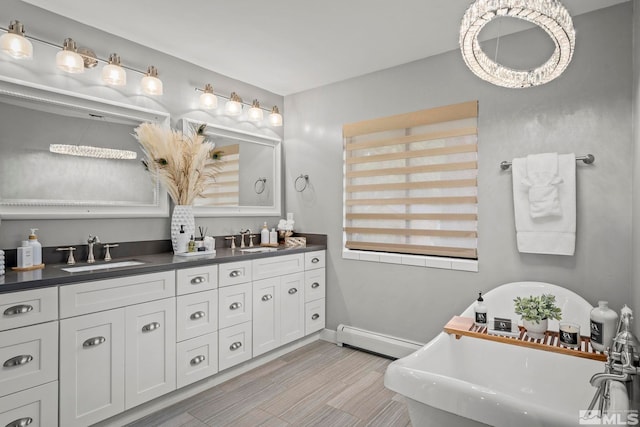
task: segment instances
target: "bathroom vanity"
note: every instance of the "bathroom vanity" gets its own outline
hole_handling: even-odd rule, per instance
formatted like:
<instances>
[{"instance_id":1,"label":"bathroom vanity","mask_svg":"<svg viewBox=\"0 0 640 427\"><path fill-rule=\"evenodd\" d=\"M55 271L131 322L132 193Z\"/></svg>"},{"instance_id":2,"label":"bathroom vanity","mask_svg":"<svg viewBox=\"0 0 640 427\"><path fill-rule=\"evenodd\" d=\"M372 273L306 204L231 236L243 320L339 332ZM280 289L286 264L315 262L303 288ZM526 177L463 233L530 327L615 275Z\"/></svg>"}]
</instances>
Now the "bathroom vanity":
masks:
<instances>
[{"instance_id":1,"label":"bathroom vanity","mask_svg":"<svg viewBox=\"0 0 640 427\"><path fill-rule=\"evenodd\" d=\"M129 267L74 273L63 272L63 266L50 265L36 277L15 273L7 275L0 287L0 360L5 365L0 372L0 426L85 426L101 422L159 397L176 395L189 396L269 360L269 356L280 351L289 351L319 336L316 332L325 327L325 243L261 253L219 249L217 255L188 258L159 254L136 257L140 264Z\"/></svg>"}]
</instances>

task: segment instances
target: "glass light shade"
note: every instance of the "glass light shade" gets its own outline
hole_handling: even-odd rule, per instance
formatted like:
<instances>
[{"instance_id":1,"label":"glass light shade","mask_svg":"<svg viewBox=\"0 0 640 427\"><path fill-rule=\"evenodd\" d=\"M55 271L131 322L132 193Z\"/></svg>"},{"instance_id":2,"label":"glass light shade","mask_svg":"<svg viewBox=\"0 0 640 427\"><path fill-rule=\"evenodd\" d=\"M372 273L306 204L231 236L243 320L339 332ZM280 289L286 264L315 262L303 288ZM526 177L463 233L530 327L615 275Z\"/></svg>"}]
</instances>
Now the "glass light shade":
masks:
<instances>
[{"instance_id":1,"label":"glass light shade","mask_svg":"<svg viewBox=\"0 0 640 427\"><path fill-rule=\"evenodd\" d=\"M117 86L122 86L126 84L126 73L124 69L119 65L119 61L114 61L112 64L111 59L109 64L105 65L102 71L102 78L104 82L110 85Z\"/></svg>"},{"instance_id":2,"label":"glass light shade","mask_svg":"<svg viewBox=\"0 0 640 427\"><path fill-rule=\"evenodd\" d=\"M163 84L161 80L157 77L149 75L147 75L142 78L141 83L142 90L145 94L154 95L163 95Z\"/></svg>"},{"instance_id":3,"label":"glass light shade","mask_svg":"<svg viewBox=\"0 0 640 427\"><path fill-rule=\"evenodd\" d=\"M213 109L217 108L218 104L218 100L216 96L212 93L209 92L205 92L200 95L200 104L202 108L209 109Z\"/></svg>"},{"instance_id":4,"label":"glass light shade","mask_svg":"<svg viewBox=\"0 0 640 427\"><path fill-rule=\"evenodd\" d=\"M261 109L258 101L254 99L252 106L248 111L248 120L252 122L257 122L262 121L264 117L262 109Z\"/></svg>"},{"instance_id":5,"label":"glass light shade","mask_svg":"<svg viewBox=\"0 0 640 427\"><path fill-rule=\"evenodd\" d=\"M278 109L275 105L272 109L272 111L269 116L269 121L272 126L274 126L278 127L283 125L283 118Z\"/></svg>"},{"instance_id":6,"label":"glass light shade","mask_svg":"<svg viewBox=\"0 0 640 427\"><path fill-rule=\"evenodd\" d=\"M16 59L31 59L33 56L33 47L31 42L22 35L8 32L0 36L0 50Z\"/></svg>"},{"instance_id":7,"label":"glass light shade","mask_svg":"<svg viewBox=\"0 0 640 427\"><path fill-rule=\"evenodd\" d=\"M232 92L230 98L225 105L225 113L230 116L237 116L241 114L243 108L242 103L242 99L234 92Z\"/></svg>"},{"instance_id":8,"label":"glass light shade","mask_svg":"<svg viewBox=\"0 0 640 427\"><path fill-rule=\"evenodd\" d=\"M71 73L84 73L84 61L81 55L73 51L69 50L60 50L56 55L56 61L57 67L66 72Z\"/></svg>"}]
</instances>

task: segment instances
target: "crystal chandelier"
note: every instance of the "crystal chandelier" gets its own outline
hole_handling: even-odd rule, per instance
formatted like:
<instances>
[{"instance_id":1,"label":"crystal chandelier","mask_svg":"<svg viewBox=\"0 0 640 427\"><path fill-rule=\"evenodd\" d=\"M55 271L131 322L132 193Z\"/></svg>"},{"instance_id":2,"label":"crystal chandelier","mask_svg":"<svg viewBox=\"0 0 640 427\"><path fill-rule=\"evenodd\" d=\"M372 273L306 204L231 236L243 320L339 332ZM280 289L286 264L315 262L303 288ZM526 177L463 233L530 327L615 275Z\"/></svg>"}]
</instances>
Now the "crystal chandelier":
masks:
<instances>
[{"instance_id":1,"label":"crystal chandelier","mask_svg":"<svg viewBox=\"0 0 640 427\"><path fill-rule=\"evenodd\" d=\"M571 16L565 7L557 0L476 0L466 11L461 24L459 42L463 58L466 64L472 72L482 79L496 85L511 88L522 88L541 85L550 81L561 75L571 61L575 47L575 32ZM546 62L538 67L530 70L519 70L506 67L490 59L483 51L478 40L478 36L483 27L492 20L501 17L509 17L516 18L530 22L540 27L550 36L555 46L554 52Z\"/></svg>"}]
</instances>

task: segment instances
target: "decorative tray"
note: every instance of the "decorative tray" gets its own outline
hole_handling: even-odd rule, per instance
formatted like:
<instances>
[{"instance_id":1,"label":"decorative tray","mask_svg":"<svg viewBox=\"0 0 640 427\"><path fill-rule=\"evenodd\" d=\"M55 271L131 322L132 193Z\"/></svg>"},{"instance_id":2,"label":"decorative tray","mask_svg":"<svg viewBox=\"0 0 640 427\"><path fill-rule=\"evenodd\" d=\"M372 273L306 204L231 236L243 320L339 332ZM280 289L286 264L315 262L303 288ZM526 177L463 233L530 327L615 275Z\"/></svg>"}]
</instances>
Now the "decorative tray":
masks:
<instances>
[{"instance_id":1,"label":"decorative tray","mask_svg":"<svg viewBox=\"0 0 640 427\"><path fill-rule=\"evenodd\" d=\"M189 257L196 256L213 255L217 254L215 250L211 251L202 251L190 252L178 253L174 253L174 256Z\"/></svg>"},{"instance_id":2,"label":"decorative tray","mask_svg":"<svg viewBox=\"0 0 640 427\"><path fill-rule=\"evenodd\" d=\"M541 339L534 339L527 336L525 328L519 327L520 331L519 335L516 337L503 336L488 334L486 327L482 327L476 326L472 318L458 316L454 316L444 327L445 332L455 335L457 339L466 336L531 348L575 356L600 361L606 361L606 355L602 352L594 350L591 345L589 337L581 336L581 344L579 348L575 349L565 347L560 344L559 339L558 332L552 331L545 332L545 337Z\"/></svg>"}]
</instances>

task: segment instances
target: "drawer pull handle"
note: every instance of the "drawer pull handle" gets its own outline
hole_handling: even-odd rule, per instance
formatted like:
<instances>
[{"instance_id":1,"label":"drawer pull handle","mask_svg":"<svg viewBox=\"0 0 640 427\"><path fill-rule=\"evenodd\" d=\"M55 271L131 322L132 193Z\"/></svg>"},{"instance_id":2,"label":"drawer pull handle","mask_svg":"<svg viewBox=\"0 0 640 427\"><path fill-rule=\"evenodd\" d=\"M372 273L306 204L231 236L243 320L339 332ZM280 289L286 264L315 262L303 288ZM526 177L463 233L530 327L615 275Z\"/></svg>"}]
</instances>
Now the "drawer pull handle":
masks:
<instances>
[{"instance_id":1,"label":"drawer pull handle","mask_svg":"<svg viewBox=\"0 0 640 427\"><path fill-rule=\"evenodd\" d=\"M233 278L238 277L241 275L241 272L237 270L234 270L229 273L229 277Z\"/></svg>"},{"instance_id":2,"label":"drawer pull handle","mask_svg":"<svg viewBox=\"0 0 640 427\"><path fill-rule=\"evenodd\" d=\"M192 285L197 285L205 282L206 280L205 278L201 276L197 276L197 277L192 278L190 282L191 282Z\"/></svg>"},{"instance_id":3,"label":"drawer pull handle","mask_svg":"<svg viewBox=\"0 0 640 427\"><path fill-rule=\"evenodd\" d=\"M295 288L292 288L288 290L288 293L292 295L297 293L299 291Z\"/></svg>"},{"instance_id":4,"label":"drawer pull handle","mask_svg":"<svg viewBox=\"0 0 640 427\"><path fill-rule=\"evenodd\" d=\"M198 311L191 314L190 318L191 320L195 320L200 319L206 316L206 313L203 311Z\"/></svg>"},{"instance_id":5,"label":"drawer pull handle","mask_svg":"<svg viewBox=\"0 0 640 427\"><path fill-rule=\"evenodd\" d=\"M152 322L142 327L142 332L150 332L159 328L160 328L160 324L157 322Z\"/></svg>"},{"instance_id":6,"label":"drawer pull handle","mask_svg":"<svg viewBox=\"0 0 640 427\"><path fill-rule=\"evenodd\" d=\"M230 310L234 310L238 309L242 307L242 303L238 302L233 302L229 307Z\"/></svg>"},{"instance_id":7,"label":"drawer pull handle","mask_svg":"<svg viewBox=\"0 0 640 427\"><path fill-rule=\"evenodd\" d=\"M191 366L195 366L201 363L206 359L204 355L199 355L190 360L190 364Z\"/></svg>"},{"instance_id":8,"label":"drawer pull handle","mask_svg":"<svg viewBox=\"0 0 640 427\"><path fill-rule=\"evenodd\" d=\"M23 418L17 419L13 421L6 425L6 427L25 427L29 425L33 422L33 419L29 417L25 417Z\"/></svg>"},{"instance_id":9,"label":"drawer pull handle","mask_svg":"<svg viewBox=\"0 0 640 427\"><path fill-rule=\"evenodd\" d=\"M99 345L105 342L106 338L101 336L100 337L96 337L88 339L83 343L83 347L91 347Z\"/></svg>"},{"instance_id":10,"label":"drawer pull handle","mask_svg":"<svg viewBox=\"0 0 640 427\"><path fill-rule=\"evenodd\" d=\"M316 313L312 315L311 318L312 320L316 320L321 317L320 316L320 315Z\"/></svg>"},{"instance_id":11,"label":"drawer pull handle","mask_svg":"<svg viewBox=\"0 0 640 427\"><path fill-rule=\"evenodd\" d=\"M8 308L4 311L4 315L7 316L11 316L19 314L21 314L29 312L33 310L33 306L25 304L20 304L22 305L11 306L13 307Z\"/></svg>"},{"instance_id":12,"label":"drawer pull handle","mask_svg":"<svg viewBox=\"0 0 640 427\"><path fill-rule=\"evenodd\" d=\"M240 342L235 342L228 348L232 351L234 351L242 347L242 343Z\"/></svg>"},{"instance_id":13,"label":"drawer pull handle","mask_svg":"<svg viewBox=\"0 0 640 427\"><path fill-rule=\"evenodd\" d=\"M266 301L265 302L270 300L274 297L270 294L267 294L261 297L262 301Z\"/></svg>"},{"instance_id":14,"label":"drawer pull handle","mask_svg":"<svg viewBox=\"0 0 640 427\"><path fill-rule=\"evenodd\" d=\"M321 285L317 282L315 282L311 284L311 288L314 289L318 288Z\"/></svg>"},{"instance_id":15,"label":"drawer pull handle","mask_svg":"<svg viewBox=\"0 0 640 427\"><path fill-rule=\"evenodd\" d=\"M11 367L15 366L24 365L32 361L33 357L30 355L18 355L20 356L16 356L9 359L4 362L3 367Z\"/></svg>"},{"instance_id":16,"label":"drawer pull handle","mask_svg":"<svg viewBox=\"0 0 640 427\"><path fill-rule=\"evenodd\" d=\"M315 264L316 263L320 262L319 258L315 257L313 258L312 258L311 262Z\"/></svg>"}]
</instances>

